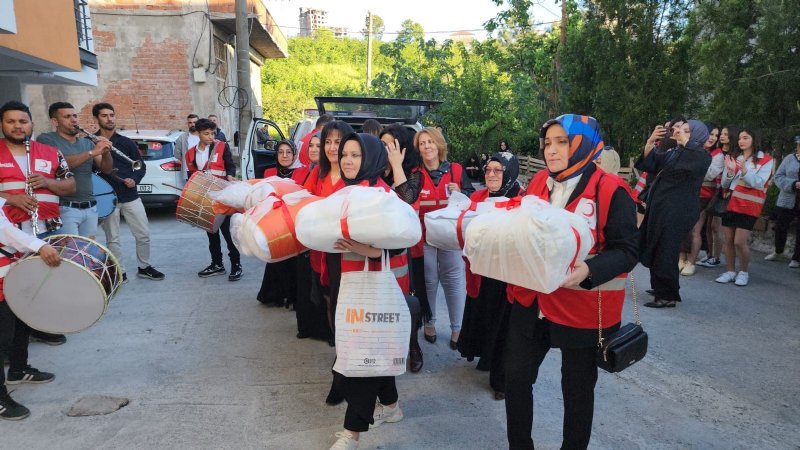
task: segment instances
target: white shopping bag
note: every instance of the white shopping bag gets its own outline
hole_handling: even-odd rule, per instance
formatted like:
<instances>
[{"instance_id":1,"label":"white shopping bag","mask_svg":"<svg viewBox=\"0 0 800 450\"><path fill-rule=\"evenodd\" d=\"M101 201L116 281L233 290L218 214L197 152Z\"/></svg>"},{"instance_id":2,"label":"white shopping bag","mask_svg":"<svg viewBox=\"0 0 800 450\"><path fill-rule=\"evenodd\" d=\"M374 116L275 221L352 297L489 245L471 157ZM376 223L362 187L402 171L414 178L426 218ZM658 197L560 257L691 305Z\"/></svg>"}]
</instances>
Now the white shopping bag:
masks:
<instances>
[{"instance_id":1,"label":"white shopping bag","mask_svg":"<svg viewBox=\"0 0 800 450\"><path fill-rule=\"evenodd\" d=\"M411 318L405 297L389 267L388 258L384 252L381 271L368 271L368 258L362 271L342 273L335 318L336 336L336 361L332 370L348 377L396 376L405 373L411 327Z\"/></svg>"}]
</instances>

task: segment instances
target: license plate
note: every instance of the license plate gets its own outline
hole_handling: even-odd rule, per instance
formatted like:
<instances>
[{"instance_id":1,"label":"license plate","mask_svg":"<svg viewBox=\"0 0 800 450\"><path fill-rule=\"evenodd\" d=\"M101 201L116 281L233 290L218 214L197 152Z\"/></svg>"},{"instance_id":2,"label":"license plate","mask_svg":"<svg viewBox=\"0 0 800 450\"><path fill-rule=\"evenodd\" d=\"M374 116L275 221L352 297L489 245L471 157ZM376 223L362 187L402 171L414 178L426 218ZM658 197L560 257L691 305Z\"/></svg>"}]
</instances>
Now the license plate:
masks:
<instances>
[{"instance_id":1,"label":"license plate","mask_svg":"<svg viewBox=\"0 0 800 450\"><path fill-rule=\"evenodd\" d=\"M140 193L152 193L153 189L153 185L149 184L141 184L137 186L137 192Z\"/></svg>"}]
</instances>

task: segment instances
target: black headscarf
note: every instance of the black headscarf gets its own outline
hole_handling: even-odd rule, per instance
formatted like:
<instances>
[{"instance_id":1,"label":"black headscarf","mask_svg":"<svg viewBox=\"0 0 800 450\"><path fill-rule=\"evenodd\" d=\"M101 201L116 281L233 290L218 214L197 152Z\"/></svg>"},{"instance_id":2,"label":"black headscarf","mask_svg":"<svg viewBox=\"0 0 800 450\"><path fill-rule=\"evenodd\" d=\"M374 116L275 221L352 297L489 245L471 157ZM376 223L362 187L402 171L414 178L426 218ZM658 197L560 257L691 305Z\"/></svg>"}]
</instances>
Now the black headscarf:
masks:
<instances>
[{"instance_id":1,"label":"black headscarf","mask_svg":"<svg viewBox=\"0 0 800 450\"><path fill-rule=\"evenodd\" d=\"M338 159L340 163L341 178L345 185L352 185L357 184L365 180L369 181L370 186L374 185L384 172L388 164L388 155L385 147L382 141L376 136L369 134L352 132L344 137L341 141L338 153ZM353 140L358 141L362 152L361 165L355 178L351 179L347 178L341 168L341 161L344 147L347 142Z\"/></svg>"},{"instance_id":2,"label":"black headscarf","mask_svg":"<svg viewBox=\"0 0 800 450\"><path fill-rule=\"evenodd\" d=\"M492 161L496 161L504 168L502 180L502 184L498 191L490 194L490 196L516 196L519 190L518 188L519 164L518 158L513 154L509 152L497 152L489 158L486 164Z\"/></svg>"}]
</instances>

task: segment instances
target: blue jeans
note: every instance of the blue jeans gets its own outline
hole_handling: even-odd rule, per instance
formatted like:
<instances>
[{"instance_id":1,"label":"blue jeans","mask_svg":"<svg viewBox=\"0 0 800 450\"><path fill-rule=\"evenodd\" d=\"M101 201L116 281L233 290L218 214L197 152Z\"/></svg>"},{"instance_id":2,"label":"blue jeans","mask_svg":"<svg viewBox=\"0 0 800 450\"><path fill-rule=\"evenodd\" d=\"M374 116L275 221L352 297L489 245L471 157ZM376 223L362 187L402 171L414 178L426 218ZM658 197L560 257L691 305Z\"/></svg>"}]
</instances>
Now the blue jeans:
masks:
<instances>
[{"instance_id":1,"label":"blue jeans","mask_svg":"<svg viewBox=\"0 0 800 450\"><path fill-rule=\"evenodd\" d=\"M442 250L431 246L426 243L424 247L424 270L426 290L431 312L431 317L427 324L435 325L437 316L436 306L438 289L440 282L443 289L449 315L451 331L456 332L461 330L466 294L466 282L465 269L461 251L452 251Z\"/></svg>"},{"instance_id":2,"label":"blue jeans","mask_svg":"<svg viewBox=\"0 0 800 450\"><path fill-rule=\"evenodd\" d=\"M60 234L67 234L78 235L94 239L96 238L98 223L97 207L94 206L90 208L82 209L60 206L60 214L63 224L62 228L59 231Z\"/></svg>"}]
</instances>

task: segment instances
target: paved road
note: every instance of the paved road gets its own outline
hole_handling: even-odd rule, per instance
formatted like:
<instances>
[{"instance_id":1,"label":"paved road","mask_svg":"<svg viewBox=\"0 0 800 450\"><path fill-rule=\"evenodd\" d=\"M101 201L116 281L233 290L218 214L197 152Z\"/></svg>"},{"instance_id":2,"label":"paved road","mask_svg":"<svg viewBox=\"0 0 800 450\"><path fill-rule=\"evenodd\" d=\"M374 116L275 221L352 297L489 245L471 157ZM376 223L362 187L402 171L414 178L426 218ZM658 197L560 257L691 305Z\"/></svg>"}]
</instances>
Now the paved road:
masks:
<instances>
[{"instance_id":1,"label":"paved road","mask_svg":"<svg viewBox=\"0 0 800 450\"><path fill-rule=\"evenodd\" d=\"M21 422L0 422L0 449L327 449L343 420L344 406L330 407L323 403L331 379L329 369L335 352L323 342L297 339L293 312L263 307L255 301L263 265L251 257L244 260L245 278L234 284L221 277L200 279L194 274L210 262L203 232L174 221L168 211L152 213L154 265L168 275L161 283L133 277L112 302L102 322L57 347L31 343L31 363L58 376L51 384L13 386L13 396L32 410L32 416ZM800 438L800 355L800 271L790 271L784 263L766 263L755 253L750 286L743 288L713 283L718 271L698 268L698 275L683 279L685 302L674 309L641 311L652 343L646 359L619 375L601 373L597 391L592 449L797 449ZM441 329L437 345L422 342L426 362L422 373L402 375L397 382L406 418L363 435L361 449L491 449L505 446L505 416L503 403L494 401L485 374L447 348L446 330ZM536 417L534 436L538 449L557 449L560 444L562 412L559 382L560 356L553 350L545 362L535 389ZM64 414L76 400L91 393L130 397L130 405L111 415L73 418ZM122 230L127 267L135 267L132 237ZM647 273L639 267L635 272L638 290L648 287ZM442 316L447 317L444 302L439 302Z\"/></svg>"}]
</instances>

